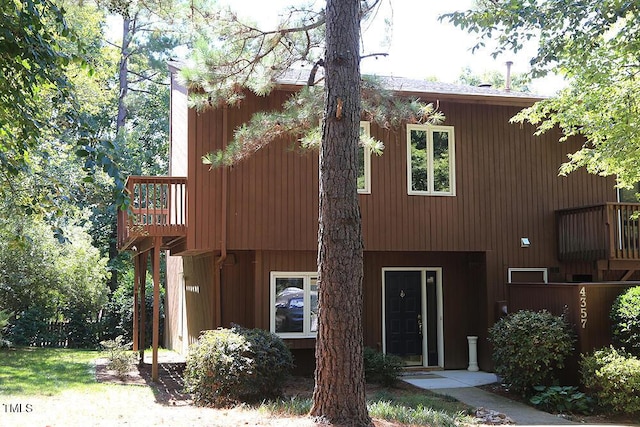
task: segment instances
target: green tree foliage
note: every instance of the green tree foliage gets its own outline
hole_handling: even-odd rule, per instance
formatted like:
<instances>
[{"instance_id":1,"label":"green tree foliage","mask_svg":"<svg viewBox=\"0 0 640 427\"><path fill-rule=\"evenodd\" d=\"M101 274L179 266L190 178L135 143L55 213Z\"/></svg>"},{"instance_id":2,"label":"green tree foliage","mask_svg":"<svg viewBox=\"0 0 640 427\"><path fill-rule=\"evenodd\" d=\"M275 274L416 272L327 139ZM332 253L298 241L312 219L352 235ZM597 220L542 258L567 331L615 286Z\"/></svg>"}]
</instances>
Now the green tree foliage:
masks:
<instances>
[{"instance_id":1,"label":"green tree foliage","mask_svg":"<svg viewBox=\"0 0 640 427\"><path fill-rule=\"evenodd\" d=\"M613 331L613 340L616 346L623 348L628 352L636 356L640 356L640 286L636 286L628 289L616 298L612 307L610 315Z\"/></svg>"},{"instance_id":2,"label":"green tree foliage","mask_svg":"<svg viewBox=\"0 0 640 427\"><path fill-rule=\"evenodd\" d=\"M506 85L505 73L496 70L490 71L486 71L481 74L473 74L470 67L466 67L462 69L460 76L457 78L457 83L475 86L479 86L483 84L490 84L492 88L505 89ZM526 75L517 73L511 74L511 84L510 88L512 91L523 92L530 92L528 85L528 79Z\"/></svg>"},{"instance_id":3,"label":"green tree foliage","mask_svg":"<svg viewBox=\"0 0 640 427\"><path fill-rule=\"evenodd\" d=\"M133 342L133 316L134 298L133 293L134 277L132 269L127 269L120 277L118 288L110 295L109 301L104 308L102 322L103 337L111 339L115 339L121 335L126 342ZM153 283L151 274L148 274L145 289L145 297L144 306L147 322L145 322L145 342L144 347L147 348L151 346L152 342L153 325L151 320L153 313ZM161 301L159 309L160 316L159 325L160 332L162 337L164 313L164 306L163 302L165 297L164 288L160 288L160 299Z\"/></svg>"},{"instance_id":4,"label":"green tree foliage","mask_svg":"<svg viewBox=\"0 0 640 427\"><path fill-rule=\"evenodd\" d=\"M323 10L314 10L307 7L290 7L275 31L262 31L256 24L242 21L232 10L212 7L206 11L195 8L200 19L216 20L216 26L195 25L199 39L195 41L188 65L182 69L180 77L190 90L190 104L199 111L224 105L233 106L241 102L249 91L263 96L272 90L276 81L301 64L313 69L307 86L294 95L279 110L256 113L250 120L235 131L233 141L223 150L205 155L202 161L215 167L233 165L279 138L290 138L301 142L303 148L319 148L321 138L321 123L324 111L324 88L315 85L322 80L322 49L324 45L325 15ZM403 123L441 123L445 117L432 105L409 99L400 99L384 88L384 82L372 76L363 76L361 92L363 120L371 121L386 129L396 127ZM376 154L381 154L385 146L372 138L361 138L360 144ZM372 18L379 1L363 3L363 23Z\"/></svg>"},{"instance_id":5,"label":"green tree foliage","mask_svg":"<svg viewBox=\"0 0 640 427\"><path fill-rule=\"evenodd\" d=\"M4 338L5 330L8 324L10 319L14 314L4 309L0 309L0 348L8 347L12 344Z\"/></svg>"},{"instance_id":6,"label":"green tree foliage","mask_svg":"<svg viewBox=\"0 0 640 427\"><path fill-rule=\"evenodd\" d=\"M513 120L517 122L528 121L538 126L538 134L557 126L563 131L562 141L574 135L584 136L586 142L581 149L572 154L560 170L563 175L584 166L591 173L617 176L621 186L629 187L640 180L640 173L638 147L640 143L640 59L640 4L636 1L598 0L583 2L548 0L541 1L519 0L504 2L480 0L472 10L444 15L441 19L446 19L468 32L477 33L479 41L475 48L483 46L488 38L497 41L496 55L509 50L518 51L528 42L538 42L537 55L531 59L533 77L553 72L565 77L569 86L553 97L539 102L518 114Z\"/></svg>"},{"instance_id":7,"label":"green tree foliage","mask_svg":"<svg viewBox=\"0 0 640 427\"><path fill-rule=\"evenodd\" d=\"M14 174L26 167L29 162L28 151L36 145L41 131L52 126L45 101L50 100L56 105L62 105L69 101L70 93L70 83L65 72L70 63L78 58L77 52L63 50L62 44L65 40L73 44L75 36L69 29L65 20L63 11L51 0L1 0L0 5L0 66L4 83L0 86L0 164L4 173Z\"/></svg>"},{"instance_id":8,"label":"green tree foliage","mask_svg":"<svg viewBox=\"0 0 640 427\"><path fill-rule=\"evenodd\" d=\"M111 111L112 137L117 140L118 155L123 161L123 169L130 174L139 175L143 174L152 175L165 174L167 170L168 137L169 121L168 113L169 95L168 71L166 63L172 56L176 47L186 42L187 35L175 30L172 26L178 26L176 22L179 18L178 1L158 2L154 1L142 2L123 0L104 0L98 2L107 12L119 18L122 22L120 26L121 31L116 40L108 40L107 45L114 58L114 67L111 77L116 85L112 88L116 101ZM163 110L168 114L157 114Z\"/></svg>"},{"instance_id":9,"label":"green tree foliage","mask_svg":"<svg viewBox=\"0 0 640 427\"><path fill-rule=\"evenodd\" d=\"M35 334L40 333L39 328L32 325L41 325L50 320L55 321L74 319L81 319L80 323L89 323L97 320L100 311L108 299L105 284L107 278L106 259L102 258L98 250L91 245L91 239L84 228L72 223L65 226L63 231L69 240L58 241L51 233L48 225L35 217L14 217L1 220L0 227L0 307L15 314L13 325L21 324L24 343L30 343ZM94 333L76 329L76 333L88 334ZM16 336L17 332L14 328L11 335Z\"/></svg>"},{"instance_id":10,"label":"green tree foliage","mask_svg":"<svg viewBox=\"0 0 640 427\"><path fill-rule=\"evenodd\" d=\"M20 173L32 173L34 159L47 157L60 151L66 151L65 145L75 146L78 155L84 158L85 177L91 177L96 170L105 170L115 181L116 199L119 204L125 204L126 200L122 195L123 183L112 155L112 144L100 137L93 120L97 115L87 115L87 107L100 98L85 97L77 83L89 80L95 69L91 59L91 52L97 46L86 41L96 40L84 32L78 33L79 24L73 26L69 24L67 12L62 7L64 1L1 0L0 5L0 66L2 70L4 83L0 89L0 175L0 193L13 192L12 186L21 179ZM25 208L25 212L47 214L57 210L52 204L52 197L45 197L40 200L33 200ZM95 28L96 16L88 14L82 20L82 28ZM47 170L37 172L44 180Z\"/></svg>"}]
</instances>

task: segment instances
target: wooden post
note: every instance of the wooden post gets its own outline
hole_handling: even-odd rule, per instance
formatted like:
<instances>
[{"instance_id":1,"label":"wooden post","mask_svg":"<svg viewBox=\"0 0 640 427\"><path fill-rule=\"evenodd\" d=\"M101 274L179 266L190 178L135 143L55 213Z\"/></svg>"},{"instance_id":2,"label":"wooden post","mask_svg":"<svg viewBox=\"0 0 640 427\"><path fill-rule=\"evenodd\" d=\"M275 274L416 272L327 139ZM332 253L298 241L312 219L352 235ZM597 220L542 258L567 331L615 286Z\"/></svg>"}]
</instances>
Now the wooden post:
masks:
<instances>
[{"instance_id":1,"label":"wooden post","mask_svg":"<svg viewBox=\"0 0 640 427\"><path fill-rule=\"evenodd\" d=\"M140 364L144 363L144 355L146 339L146 276L147 268L148 252L146 251L140 255L140 273L139 277L140 281L139 290L140 309L139 340Z\"/></svg>"},{"instance_id":2,"label":"wooden post","mask_svg":"<svg viewBox=\"0 0 640 427\"><path fill-rule=\"evenodd\" d=\"M160 294L159 290L160 280L160 252L162 241L162 237L155 237L153 252L152 266L153 268L153 282L154 286L153 293L153 324L152 347L152 380L157 383L158 380L158 357L159 335L159 314Z\"/></svg>"},{"instance_id":3,"label":"wooden post","mask_svg":"<svg viewBox=\"0 0 640 427\"><path fill-rule=\"evenodd\" d=\"M139 254L134 253L133 263L134 265L134 270L133 309L133 351L138 351L139 349L139 287L140 265Z\"/></svg>"}]
</instances>

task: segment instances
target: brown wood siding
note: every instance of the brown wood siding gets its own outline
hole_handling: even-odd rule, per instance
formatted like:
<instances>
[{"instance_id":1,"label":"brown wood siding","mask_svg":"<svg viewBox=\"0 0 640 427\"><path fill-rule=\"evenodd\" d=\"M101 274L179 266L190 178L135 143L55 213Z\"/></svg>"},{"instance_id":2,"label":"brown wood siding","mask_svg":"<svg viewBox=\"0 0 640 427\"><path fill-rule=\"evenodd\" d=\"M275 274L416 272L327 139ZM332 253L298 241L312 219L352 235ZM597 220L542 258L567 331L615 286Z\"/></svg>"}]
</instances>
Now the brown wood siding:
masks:
<instances>
[{"instance_id":1,"label":"brown wood siding","mask_svg":"<svg viewBox=\"0 0 640 427\"><path fill-rule=\"evenodd\" d=\"M483 253L475 253L365 252L364 269L364 297L363 320L365 345L382 350L382 268L401 267L443 268L443 311L444 321L445 367L449 369L462 369L468 366L468 350L466 336L474 334L486 339L486 334L477 320L480 316L482 296L486 291ZM264 251L259 253L238 253L229 255L233 260L226 263L223 269L223 317L225 325L235 321L248 327L258 327L269 330L270 300L270 273L275 272L316 272L316 253L312 251ZM293 349L314 348L314 340L286 340ZM487 346L479 344L480 353L488 352ZM256 308L253 320L249 314L252 305ZM244 316L245 322L239 322Z\"/></svg>"},{"instance_id":2,"label":"brown wood siding","mask_svg":"<svg viewBox=\"0 0 640 427\"><path fill-rule=\"evenodd\" d=\"M489 268L494 280L504 281L507 267L557 266L554 210L615 200L614 181L577 172L567 177L558 177L558 168L566 159L566 154L580 147L578 141L559 144L557 133L535 138L532 126L507 123L518 108L441 102L440 107L447 117L445 125L454 126L456 158L456 197L407 195L406 161L406 133L404 129L391 132L372 125L372 135L383 140L386 147L383 156L372 158L372 194L360 196L366 251L497 251L496 264ZM240 250L317 250L317 151L303 153L292 149L295 141L278 141L230 169L228 188L228 248ZM200 156L221 145L221 131L213 123L223 120L221 111L197 115L196 180L189 185L195 189L196 223L191 223L198 232L190 230L197 242L191 249L214 250L220 247L221 231L221 170L211 171L199 161ZM286 97L287 93L277 92L268 98L249 97L245 108L228 110L228 135L258 108L276 109ZM533 243L530 248L520 249L519 237L529 237Z\"/></svg>"},{"instance_id":3,"label":"brown wood siding","mask_svg":"<svg viewBox=\"0 0 640 427\"><path fill-rule=\"evenodd\" d=\"M221 273L222 279L221 293L222 327L229 327L233 324L237 324L245 327L253 327L254 323L252 290L254 285L254 272L253 268L254 256L253 252L243 252L239 251L228 254L227 258L223 264Z\"/></svg>"},{"instance_id":4,"label":"brown wood siding","mask_svg":"<svg viewBox=\"0 0 640 427\"><path fill-rule=\"evenodd\" d=\"M507 299L505 284L509 267L549 267L549 281L561 281L573 274L593 274L593 267L587 263L562 264L558 261L554 210L617 200L613 180L589 175L582 170L563 178L558 176L558 168L581 143L576 139L560 145L557 132L533 137L535 129L528 125L509 124L509 119L519 111L518 107L455 102L444 99L438 104L446 117L445 125L455 127L456 197L407 195L407 154L405 129L387 130L372 124L371 133L385 143L384 155L371 158L371 194L360 196L365 251L400 256L407 252L437 253L450 252L454 259L468 253L484 253L482 272L478 280L484 288L479 294L460 287L457 303L471 295L480 305L478 313L478 333L481 337L494 319L496 302ZM201 156L224 145L231 139L234 129L260 109L278 109L288 94L277 90L268 97L248 96L242 107L201 113L189 112L189 175L189 228L185 253L218 252L224 246L222 229L226 226L228 252L255 251L255 278L253 291L241 291L230 300L234 304L244 300L253 306L254 326L269 328L268 271L315 271L317 243L318 177L317 151L302 153L296 149L296 141L278 141L228 170L226 222L222 210L222 169L211 170L201 162ZM366 300L366 344L376 346L381 338L380 309ZM447 356L452 344L456 354L466 354L465 340L460 335L453 338L455 345L445 341ZM451 314L461 310L459 305L445 311L447 331L464 329L451 324L459 321ZM520 237L531 239L530 248L520 248ZM480 345L480 363L490 359ZM461 356L449 362L455 366L462 364ZM237 314L250 322L250 314ZM442 271L457 268L455 262ZM366 292L381 292L367 286Z\"/></svg>"}]
</instances>

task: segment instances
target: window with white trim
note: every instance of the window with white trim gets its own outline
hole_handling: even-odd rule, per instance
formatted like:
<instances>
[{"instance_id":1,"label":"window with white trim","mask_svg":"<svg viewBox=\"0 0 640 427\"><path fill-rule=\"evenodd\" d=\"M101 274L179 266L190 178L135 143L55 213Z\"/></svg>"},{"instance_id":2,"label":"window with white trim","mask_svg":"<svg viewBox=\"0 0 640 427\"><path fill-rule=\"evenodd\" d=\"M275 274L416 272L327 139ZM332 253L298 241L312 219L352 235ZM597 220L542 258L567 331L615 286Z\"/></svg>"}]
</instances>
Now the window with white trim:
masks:
<instances>
[{"instance_id":1,"label":"window with white trim","mask_svg":"<svg viewBox=\"0 0 640 427\"><path fill-rule=\"evenodd\" d=\"M272 272L270 282L271 307L270 314L270 330L283 338L313 338L317 335L318 315L318 298L317 273L303 272Z\"/></svg>"},{"instance_id":2,"label":"window with white trim","mask_svg":"<svg viewBox=\"0 0 640 427\"><path fill-rule=\"evenodd\" d=\"M408 188L408 194L415 195L438 195L451 196L455 195L455 157L454 128L450 126L440 126L407 124L407 146L408 166L407 170Z\"/></svg>"},{"instance_id":3,"label":"window with white trim","mask_svg":"<svg viewBox=\"0 0 640 427\"><path fill-rule=\"evenodd\" d=\"M357 185L358 193L365 194L371 194L371 150L359 143L358 148L358 172ZM366 121L360 121L360 133L370 137L370 122Z\"/></svg>"}]
</instances>

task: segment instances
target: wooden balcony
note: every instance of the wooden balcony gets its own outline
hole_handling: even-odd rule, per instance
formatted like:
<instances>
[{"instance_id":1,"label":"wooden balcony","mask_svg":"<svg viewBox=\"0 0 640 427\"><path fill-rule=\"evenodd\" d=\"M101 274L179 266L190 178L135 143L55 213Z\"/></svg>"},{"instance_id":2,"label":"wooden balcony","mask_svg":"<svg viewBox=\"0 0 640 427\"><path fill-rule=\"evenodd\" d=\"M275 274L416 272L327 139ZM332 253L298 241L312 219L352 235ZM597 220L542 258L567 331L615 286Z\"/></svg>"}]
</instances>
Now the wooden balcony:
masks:
<instances>
[{"instance_id":1,"label":"wooden balcony","mask_svg":"<svg viewBox=\"0 0 640 427\"><path fill-rule=\"evenodd\" d=\"M162 249L170 249L185 239L187 228L186 210L187 196L186 177L169 177L129 176L126 185L127 191L130 197L130 210L118 212L118 250L129 250L135 248L139 250L146 250L155 237L162 237Z\"/></svg>"},{"instance_id":2,"label":"wooden balcony","mask_svg":"<svg viewBox=\"0 0 640 427\"><path fill-rule=\"evenodd\" d=\"M640 269L640 230L639 226L640 204L636 203L607 203L599 205L561 210L556 212L558 232L558 256L561 261L593 261L599 263L599 270L631 270Z\"/></svg>"}]
</instances>

